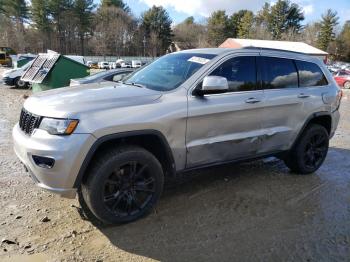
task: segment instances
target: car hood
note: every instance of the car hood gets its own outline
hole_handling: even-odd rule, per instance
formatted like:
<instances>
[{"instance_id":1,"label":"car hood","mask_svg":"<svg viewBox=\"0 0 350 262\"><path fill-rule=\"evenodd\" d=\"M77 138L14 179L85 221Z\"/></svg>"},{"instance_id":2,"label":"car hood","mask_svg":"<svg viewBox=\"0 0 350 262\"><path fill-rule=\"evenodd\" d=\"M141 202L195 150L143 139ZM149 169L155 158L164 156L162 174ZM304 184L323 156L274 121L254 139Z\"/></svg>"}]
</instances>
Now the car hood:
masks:
<instances>
[{"instance_id":1,"label":"car hood","mask_svg":"<svg viewBox=\"0 0 350 262\"><path fill-rule=\"evenodd\" d=\"M5 70L2 75L3 77L7 77L14 72L16 72L17 69L8 69L10 70Z\"/></svg>"},{"instance_id":2,"label":"car hood","mask_svg":"<svg viewBox=\"0 0 350 262\"><path fill-rule=\"evenodd\" d=\"M161 92L135 86L125 85L120 83L102 82L104 83L82 85L74 87L68 87L50 90L38 93L28 98L24 105L25 109L32 113L42 116L62 118L79 118L80 114L102 110L106 110L112 108L146 104L151 102L157 99L161 96Z\"/></svg>"},{"instance_id":3,"label":"car hood","mask_svg":"<svg viewBox=\"0 0 350 262\"><path fill-rule=\"evenodd\" d=\"M76 79L71 79L70 82L70 86L75 86L83 84L85 84L89 83L89 80L87 80L83 78L78 78ZM99 83L98 81L97 83ZM96 84L96 81L95 82Z\"/></svg>"}]
</instances>

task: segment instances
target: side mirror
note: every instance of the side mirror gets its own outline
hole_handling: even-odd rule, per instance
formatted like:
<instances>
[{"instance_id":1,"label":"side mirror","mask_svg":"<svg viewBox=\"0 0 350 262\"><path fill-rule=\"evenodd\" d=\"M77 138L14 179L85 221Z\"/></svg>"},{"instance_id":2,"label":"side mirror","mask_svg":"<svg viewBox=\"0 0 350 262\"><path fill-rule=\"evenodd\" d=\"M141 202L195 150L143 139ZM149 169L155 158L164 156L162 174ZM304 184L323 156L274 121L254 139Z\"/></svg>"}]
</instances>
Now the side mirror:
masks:
<instances>
[{"instance_id":1,"label":"side mirror","mask_svg":"<svg viewBox=\"0 0 350 262\"><path fill-rule=\"evenodd\" d=\"M203 80L202 87L198 89L196 89L196 94L199 95L212 94L223 93L227 92L229 88L227 79L225 77L215 76L206 76Z\"/></svg>"}]
</instances>

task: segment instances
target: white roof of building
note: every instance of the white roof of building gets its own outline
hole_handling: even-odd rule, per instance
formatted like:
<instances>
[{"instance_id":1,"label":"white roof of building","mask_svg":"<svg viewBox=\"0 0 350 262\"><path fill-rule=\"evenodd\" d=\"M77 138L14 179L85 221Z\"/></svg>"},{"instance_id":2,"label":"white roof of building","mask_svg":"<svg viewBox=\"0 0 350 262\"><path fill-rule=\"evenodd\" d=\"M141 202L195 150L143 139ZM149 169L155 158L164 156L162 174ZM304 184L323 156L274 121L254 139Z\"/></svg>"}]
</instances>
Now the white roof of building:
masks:
<instances>
[{"instance_id":1,"label":"white roof of building","mask_svg":"<svg viewBox=\"0 0 350 262\"><path fill-rule=\"evenodd\" d=\"M228 40L230 41L234 41L235 42L243 47L253 46L254 47L269 48L286 50L290 51L299 52L312 55L328 55L328 53L321 50L305 43L301 42L282 41L266 40L247 39L229 38L224 43Z\"/></svg>"}]
</instances>

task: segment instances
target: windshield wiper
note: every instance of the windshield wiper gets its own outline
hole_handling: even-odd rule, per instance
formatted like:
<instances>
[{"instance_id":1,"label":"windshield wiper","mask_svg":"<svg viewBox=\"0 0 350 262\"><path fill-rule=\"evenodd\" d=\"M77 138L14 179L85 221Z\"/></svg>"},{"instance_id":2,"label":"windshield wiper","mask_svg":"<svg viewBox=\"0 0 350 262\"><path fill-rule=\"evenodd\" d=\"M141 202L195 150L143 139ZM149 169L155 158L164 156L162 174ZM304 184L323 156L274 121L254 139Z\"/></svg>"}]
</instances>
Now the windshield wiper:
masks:
<instances>
[{"instance_id":1,"label":"windshield wiper","mask_svg":"<svg viewBox=\"0 0 350 262\"><path fill-rule=\"evenodd\" d=\"M143 88L147 88L145 87L147 86L133 82L128 83L126 82L120 81L120 83L127 85L135 86Z\"/></svg>"}]
</instances>

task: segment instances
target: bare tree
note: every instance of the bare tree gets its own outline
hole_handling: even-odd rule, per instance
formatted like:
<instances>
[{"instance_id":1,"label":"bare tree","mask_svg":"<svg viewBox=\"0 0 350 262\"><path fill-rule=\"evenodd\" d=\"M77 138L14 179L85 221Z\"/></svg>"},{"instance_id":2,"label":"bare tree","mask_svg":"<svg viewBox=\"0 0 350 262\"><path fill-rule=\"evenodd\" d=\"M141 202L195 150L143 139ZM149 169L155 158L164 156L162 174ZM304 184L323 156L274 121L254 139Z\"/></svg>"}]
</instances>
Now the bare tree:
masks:
<instances>
[{"instance_id":1,"label":"bare tree","mask_svg":"<svg viewBox=\"0 0 350 262\"><path fill-rule=\"evenodd\" d=\"M96 25L93 38L91 42L94 48L95 54L106 55L104 54L113 55L126 55L128 48L128 44L131 42L134 29L136 24L132 16L120 8L115 7L111 6L112 7L100 7L96 14L95 21Z\"/></svg>"},{"instance_id":2,"label":"bare tree","mask_svg":"<svg viewBox=\"0 0 350 262\"><path fill-rule=\"evenodd\" d=\"M193 17L190 17L186 19L186 20L179 24L175 26L173 30L174 34L174 42L182 49L187 49L203 47L208 45L206 42L206 28L204 25L198 24L194 22Z\"/></svg>"}]
</instances>

